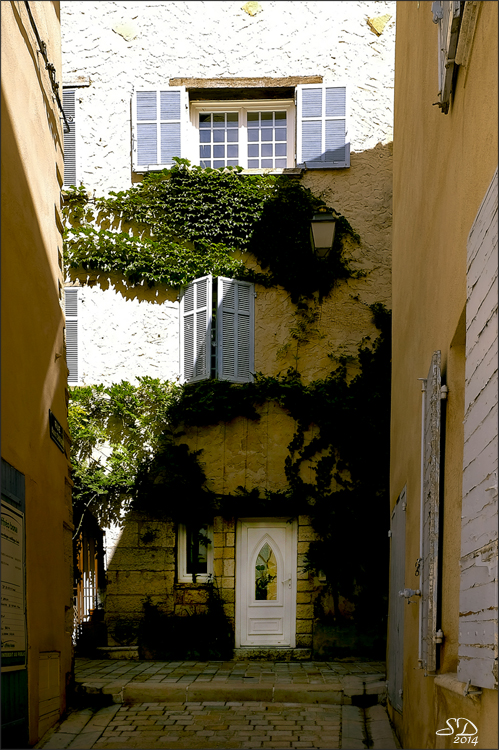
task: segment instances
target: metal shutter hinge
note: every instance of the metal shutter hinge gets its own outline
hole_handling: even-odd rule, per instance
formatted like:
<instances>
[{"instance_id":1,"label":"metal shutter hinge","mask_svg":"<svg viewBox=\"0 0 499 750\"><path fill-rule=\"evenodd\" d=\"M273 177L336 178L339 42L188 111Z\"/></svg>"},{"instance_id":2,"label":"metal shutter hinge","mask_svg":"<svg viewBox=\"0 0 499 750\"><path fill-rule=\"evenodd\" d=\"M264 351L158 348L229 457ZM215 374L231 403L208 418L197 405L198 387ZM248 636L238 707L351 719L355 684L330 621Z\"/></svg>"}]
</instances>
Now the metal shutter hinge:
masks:
<instances>
[{"instance_id":1,"label":"metal shutter hinge","mask_svg":"<svg viewBox=\"0 0 499 750\"><path fill-rule=\"evenodd\" d=\"M448 388L446 385L442 385L440 391L440 396L441 400L446 400L447 398L448 392Z\"/></svg>"},{"instance_id":2,"label":"metal shutter hinge","mask_svg":"<svg viewBox=\"0 0 499 750\"><path fill-rule=\"evenodd\" d=\"M390 530L388 530L388 537L391 538L392 536L392 531Z\"/></svg>"},{"instance_id":3,"label":"metal shutter hinge","mask_svg":"<svg viewBox=\"0 0 499 750\"><path fill-rule=\"evenodd\" d=\"M434 635L433 639L435 644L442 644L442 643L444 639L444 634L443 632L440 628Z\"/></svg>"},{"instance_id":4,"label":"metal shutter hinge","mask_svg":"<svg viewBox=\"0 0 499 750\"><path fill-rule=\"evenodd\" d=\"M471 679L469 679L466 684L463 691L463 695L466 697L468 696L481 695L483 691L479 688L475 689L471 684ZM470 688L470 686L474 688L472 691Z\"/></svg>"}]
</instances>

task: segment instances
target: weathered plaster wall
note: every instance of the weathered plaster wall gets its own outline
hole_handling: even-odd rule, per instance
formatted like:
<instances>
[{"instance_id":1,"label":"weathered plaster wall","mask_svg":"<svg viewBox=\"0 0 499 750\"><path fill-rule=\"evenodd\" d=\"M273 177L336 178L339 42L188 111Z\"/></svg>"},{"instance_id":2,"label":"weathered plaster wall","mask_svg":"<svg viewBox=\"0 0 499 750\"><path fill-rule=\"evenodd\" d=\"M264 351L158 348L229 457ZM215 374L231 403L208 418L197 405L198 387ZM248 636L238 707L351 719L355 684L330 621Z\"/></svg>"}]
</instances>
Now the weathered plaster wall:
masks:
<instances>
[{"instance_id":1,"label":"weathered plaster wall","mask_svg":"<svg viewBox=\"0 0 499 750\"><path fill-rule=\"evenodd\" d=\"M326 82L348 83L350 90L350 137L352 151L361 152L392 140L392 121L395 2L261 2L262 12L254 16L247 15L237 0L215 2L63 2L61 15L63 46L64 82L70 82L81 76L90 77L91 87L80 89L77 96L78 162L77 175L86 187L99 194L128 185L131 177L130 103L133 87L165 85L170 78L183 76L204 78L264 76L271 77L322 75ZM391 15L381 35L377 36L368 25L367 18Z\"/></svg>"},{"instance_id":2,"label":"weathered plaster wall","mask_svg":"<svg viewBox=\"0 0 499 750\"><path fill-rule=\"evenodd\" d=\"M480 2L478 21L466 67L461 66L457 73L455 91L447 116L431 105L437 100L438 28L432 23L431 2L403 3L397 5L397 33L394 144L393 309L391 500L392 509L403 487L407 484L407 517L405 586L416 589L421 585L414 566L419 555L421 424L421 385L417 379L426 377L433 352L442 351L442 376L448 388L443 487L442 540L442 626L445 636L440 652L440 671L453 674L457 671L459 634L459 597L462 494L465 400L465 348L467 340L465 321L467 271L467 238L497 166L497 112L487 105L497 94L497 34L497 4ZM497 745L497 714L489 710L493 699L486 689L478 704L457 694L446 704L446 691L417 668L419 632L418 606L405 607L404 714L391 711L404 747L451 747L452 738L434 735L449 716L466 716L477 708L478 748Z\"/></svg>"},{"instance_id":3,"label":"weathered plaster wall","mask_svg":"<svg viewBox=\"0 0 499 750\"><path fill-rule=\"evenodd\" d=\"M57 222L63 169L61 121L48 76L24 3L3 3L1 15L2 47L2 358L2 458L25 477L26 524L27 660L29 703L29 744L34 745L66 708L66 681L71 669L72 645L72 513L68 458L50 438L48 414L50 408L67 434L66 381L67 373L63 340L64 318L58 290L64 279L58 261L58 249L62 249L61 233ZM40 36L47 44L47 57L55 66L56 79L61 81L59 2L29 4ZM8 696L9 688L4 681L11 675L2 673L2 688ZM18 740L22 741L22 728L17 726ZM3 712L2 723L10 718Z\"/></svg>"}]
</instances>

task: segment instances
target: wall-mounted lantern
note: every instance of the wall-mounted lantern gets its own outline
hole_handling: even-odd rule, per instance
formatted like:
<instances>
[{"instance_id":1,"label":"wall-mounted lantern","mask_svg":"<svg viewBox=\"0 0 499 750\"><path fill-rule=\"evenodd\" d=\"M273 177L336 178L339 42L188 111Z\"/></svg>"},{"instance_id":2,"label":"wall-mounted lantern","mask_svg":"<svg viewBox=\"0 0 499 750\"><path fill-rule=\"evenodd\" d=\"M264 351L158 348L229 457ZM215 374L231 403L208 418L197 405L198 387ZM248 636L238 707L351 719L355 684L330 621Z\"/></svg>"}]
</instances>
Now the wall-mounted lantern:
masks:
<instances>
[{"instance_id":1,"label":"wall-mounted lantern","mask_svg":"<svg viewBox=\"0 0 499 750\"><path fill-rule=\"evenodd\" d=\"M312 248L317 257L324 258L328 255L332 248L334 240L335 232L336 216L328 210L326 206L321 206L313 217L311 224L311 240Z\"/></svg>"}]
</instances>

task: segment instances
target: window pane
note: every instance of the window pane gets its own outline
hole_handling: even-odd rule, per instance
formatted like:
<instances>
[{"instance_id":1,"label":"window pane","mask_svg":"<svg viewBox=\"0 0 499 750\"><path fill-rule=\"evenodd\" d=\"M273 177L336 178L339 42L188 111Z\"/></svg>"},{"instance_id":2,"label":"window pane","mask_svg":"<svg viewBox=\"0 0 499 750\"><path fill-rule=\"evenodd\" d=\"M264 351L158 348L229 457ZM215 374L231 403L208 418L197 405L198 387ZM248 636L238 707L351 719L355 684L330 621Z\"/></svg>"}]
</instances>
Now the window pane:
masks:
<instances>
[{"instance_id":1,"label":"window pane","mask_svg":"<svg viewBox=\"0 0 499 750\"><path fill-rule=\"evenodd\" d=\"M277 562L273 551L269 544L265 543L257 556L255 568L255 600L277 600Z\"/></svg>"},{"instance_id":2,"label":"window pane","mask_svg":"<svg viewBox=\"0 0 499 750\"><path fill-rule=\"evenodd\" d=\"M261 140L264 141L272 141L273 139L273 129L271 128L262 128L261 133Z\"/></svg>"},{"instance_id":3,"label":"window pane","mask_svg":"<svg viewBox=\"0 0 499 750\"><path fill-rule=\"evenodd\" d=\"M225 146L223 145L214 145L213 150L213 156L216 158L224 158L225 154Z\"/></svg>"},{"instance_id":4,"label":"window pane","mask_svg":"<svg viewBox=\"0 0 499 750\"><path fill-rule=\"evenodd\" d=\"M258 157L259 155L259 148L258 144L255 145L251 144L253 145L248 145L248 156L251 157Z\"/></svg>"},{"instance_id":5,"label":"window pane","mask_svg":"<svg viewBox=\"0 0 499 750\"><path fill-rule=\"evenodd\" d=\"M287 133L287 129L285 128L276 128L275 131L275 140L278 141L285 141L286 139Z\"/></svg>"},{"instance_id":6,"label":"window pane","mask_svg":"<svg viewBox=\"0 0 499 750\"><path fill-rule=\"evenodd\" d=\"M285 143L277 143L275 146L275 155L278 156L286 156L287 154L287 144Z\"/></svg>"},{"instance_id":7,"label":"window pane","mask_svg":"<svg viewBox=\"0 0 499 750\"><path fill-rule=\"evenodd\" d=\"M257 130L252 129L248 129L248 141L251 142L258 142L259 138L259 131Z\"/></svg>"},{"instance_id":8,"label":"window pane","mask_svg":"<svg viewBox=\"0 0 499 750\"><path fill-rule=\"evenodd\" d=\"M273 166L273 160L271 159L262 159L261 164L262 168L272 168Z\"/></svg>"},{"instance_id":9,"label":"window pane","mask_svg":"<svg viewBox=\"0 0 499 750\"><path fill-rule=\"evenodd\" d=\"M278 168L286 168L287 166L287 160L285 159L275 159L275 167Z\"/></svg>"},{"instance_id":10,"label":"window pane","mask_svg":"<svg viewBox=\"0 0 499 750\"><path fill-rule=\"evenodd\" d=\"M214 130L213 133L213 141L216 142L225 142L225 131L224 129L222 130Z\"/></svg>"},{"instance_id":11,"label":"window pane","mask_svg":"<svg viewBox=\"0 0 499 750\"><path fill-rule=\"evenodd\" d=\"M255 112L249 112L247 116L248 122L252 122L259 121L259 113Z\"/></svg>"},{"instance_id":12,"label":"window pane","mask_svg":"<svg viewBox=\"0 0 499 750\"><path fill-rule=\"evenodd\" d=\"M199 127L202 128L211 128L211 114L204 114L204 113L199 115Z\"/></svg>"},{"instance_id":13,"label":"window pane","mask_svg":"<svg viewBox=\"0 0 499 750\"><path fill-rule=\"evenodd\" d=\"M217 160L213 162L213 167L216 168L220 168L225 166L225 161L223 160Z\"/></svg>"},{"instance_id":14,"label":"window pane","mask_svg":"<svg viewBox=\"0 0 499 750\"><path fill-rule=\"evenodd\" d=\"M193 526L186 528L187 562L187 573L202 574L207 574L207 547L210 542L206 534L207 530L206 526L201 527Z\"/></svg>"},{"instance_id":15,"label":"window pane","mask_svg":"<svg viewBox=\"0 0 499 750\"><path fill-rule=\"evenodd\" d=\"M201 146L200 149L200 154L201 158L210 158L211 156L211 146Z\"/></svg>"},{"instance_id":16,"label":"window pane","mask_svg":"<svg viewBox=\"0 0 499 750\"><path fill-rule=\"evenodd\" d=\"M273 119L273 112L262 112L261 115L261 120L264 121L272 121Z\"/></svg>"},{"instance_id":17,"label":"window pane","mask_svg":"<svg viewBox=\"0 0 499 750\"><path fill-rule=\"evenodd\" d=\"M214 127L224 127L225 125L225 113L213 113L213 119Z\"/></svg>"},{"instance_id":18,"label":"window pane","mask_svg":"<svg viewBox=\"0 0 499 750\"><path fill-rule=\"evenodd\" d=\"M200 131L200 143L210 143L211 141L211 130L202 130L204 131Z\"/></svg>"},{"instance_id":19,"label":"window pane","mask_svg":"<svg viewBox=\"0 0 499 750\"><path fill-rule=\"evenodd\" d=\"M235 113L227 113L227 123L229 123L237 125L238 123L238 114L237 112Z\"/></svg>"},{"instance_id":20,"label":"window pane","mask_svg":"<svg viewBox=\"0 0 499 750\"><path fill-rule=\"evenodd\" d=\"M235 160L228 160L227 162L227 166L238 166L238 161L237 159Z\"/></svg>"},{"instance_id":21,"label":"window pane","mask_svg":"<svg viewBox=\"0 0 499 750\"><path fill-rule=\"evenodd\" d=\"M262 144L262 149L261 153L262 157L268 157L273 155L273 144Z\"/></svg>"},{"instance_id":22,"label":"window pane","mask_svg":"<svg viewBox=\"0 0 499 750\"><path fill-rule=\"evenodd\" d=\"M278 119L279 121L286 120L286 112L275 112L275 118L276 122Z\"/></svg>"},{"instance_id":23,"label":"window pane","mask_svg":"<svg viewBox=\"0 0 499 750\"><path fill-rule=\"evenodd\" d=\"M236 129L230 129L228 130L227 131L227 142L231 142L236 143L238 142L238 135L239 131Z\"/></svg>"},{"instance_id":24,"label":"window pane","mask_svg":"<svg viewBox=\"0 0 499 750\"><path fill-rule=\"evenodd\" d=\"M227 157L230 158L236 158L237 160L238 154L238 146L236 145L230 145L228 146L227 147Z\"/></svg>"},{"instance_id":25,"label":"window pane","mask_svg":"<svg viewBox=\"0 0 499 750\"><path fill-rule=\"evenodd\" d=\"M248 163L248 168L259 168L259 160L250 160L249 158Z\"/></svg>"}]
</instances>

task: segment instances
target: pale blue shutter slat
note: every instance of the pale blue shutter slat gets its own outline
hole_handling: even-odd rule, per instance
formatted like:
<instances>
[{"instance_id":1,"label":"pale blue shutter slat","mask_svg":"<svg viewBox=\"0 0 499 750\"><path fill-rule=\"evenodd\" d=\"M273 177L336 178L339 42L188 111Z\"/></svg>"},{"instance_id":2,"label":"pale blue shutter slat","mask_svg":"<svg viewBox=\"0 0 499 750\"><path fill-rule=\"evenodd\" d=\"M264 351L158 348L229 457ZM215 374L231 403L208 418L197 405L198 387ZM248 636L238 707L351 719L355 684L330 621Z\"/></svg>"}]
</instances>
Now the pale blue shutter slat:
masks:
<instances>
[{"instance_id":1,"label":"pale blue shutter slat","mask_svg":"<svg viewBox=\"0 0 499 750\"><path fill-rule=\"evenodd\" d=\"M63 109L69 124L69 132L67 133L64 127L64 187L76 186L76 133L75 129L76 125L76 111L75 90L63 89Z\"/></svg>"},{"instance_id":2,"label":"pale blue shutter slat","mask_svg":"<svg viewBox=\"0 0 499 750\"><path fill-rule=\"evenodd\" d=\"M66 345L66 359L69 372L68 379L68 384L76 384L78 380L78 288L66 288L65 291Z\"/></svg>"},{"instance_id":3,"label":"pale blue shutter slat","mask_svg":"<svg viewBox=\"0 0 499 750\"><path fill-rule=\"evenodd\" d=\"M135 95L135 167L140 168L160 165L166 167L173 165L173 157L182 157L183 141L183 132L187 122L187 113L184 103L185 89L181 87L172 87L171 89L157 90L137 91Z\"/></svg>"},{"instance_id":4,"label":"pale blue shutter slat","mask_svg":"<svg viewBox=\"0 0 499 750\"><path fill-rule=\"evenodd\" d=\"M254 366L254 286L249 283L221 277L218 280L217 345L218 354L217 369L218 378L239 382L248 382L252 380L252 373Z\"/></svg>"},{"instance_id":5,"label":"pale blue shutter slat","mask_svg":"<svg viewBox=\"0 0 499 750\"><path fill-rule=\"evenodd\" d=\"M308 168L343 168L350 166L349 151L349 145L347 141L346 96L346 86L330 86L323 84L317 85L297 86L298 117L298 133L297 156L298 166L304 166Z\"/></svg>"},{"instance_id":6,"label":"pale blue shutter slat","mask_svg":"<svg viewBox=\"0 0 499 750\"><path fill-rule=\"evenodd\" d=\"M181 361L181 374L183 382L192 382L210 377L211 359L211 324L212 292L212 276L207 276L192 282L186 288L182 296L180 309L181 339L180 353Z\"/></svg>"}]
</instances>

